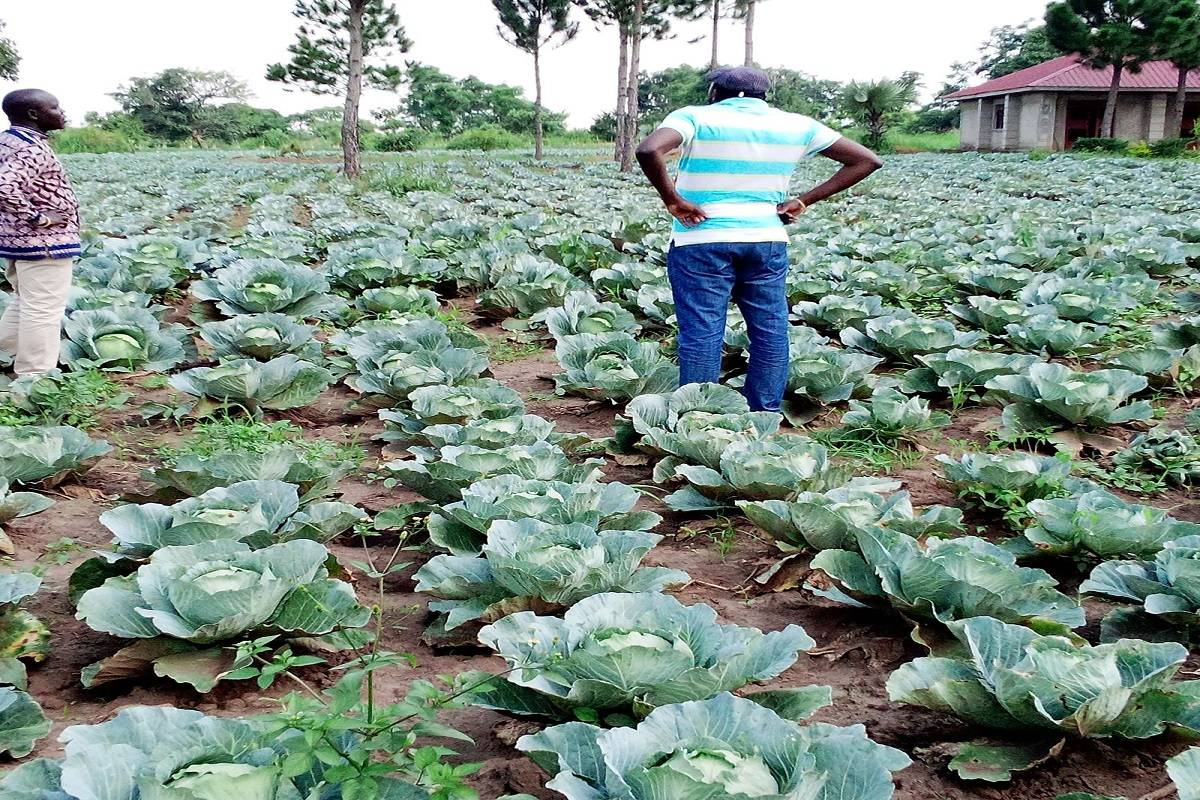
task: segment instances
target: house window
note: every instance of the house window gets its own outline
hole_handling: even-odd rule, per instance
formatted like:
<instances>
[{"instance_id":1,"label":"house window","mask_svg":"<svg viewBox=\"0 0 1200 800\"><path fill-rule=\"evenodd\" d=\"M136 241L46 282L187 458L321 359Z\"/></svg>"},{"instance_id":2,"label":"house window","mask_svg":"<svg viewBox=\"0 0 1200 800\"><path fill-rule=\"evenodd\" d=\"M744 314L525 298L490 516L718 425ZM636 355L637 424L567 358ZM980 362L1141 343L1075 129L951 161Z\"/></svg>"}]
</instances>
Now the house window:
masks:
<instances>
[{"instance_id":1,"label":"house window","mask_svg":"<svg viewBox=\"0 0 1200 800\"><path fill-rule=\"evenodd\" d=\"M998 130L1005 128L1005 119L1006 103L1000 102L995 105L994 110L994 128Z\"/></svg>"}]
</instances>

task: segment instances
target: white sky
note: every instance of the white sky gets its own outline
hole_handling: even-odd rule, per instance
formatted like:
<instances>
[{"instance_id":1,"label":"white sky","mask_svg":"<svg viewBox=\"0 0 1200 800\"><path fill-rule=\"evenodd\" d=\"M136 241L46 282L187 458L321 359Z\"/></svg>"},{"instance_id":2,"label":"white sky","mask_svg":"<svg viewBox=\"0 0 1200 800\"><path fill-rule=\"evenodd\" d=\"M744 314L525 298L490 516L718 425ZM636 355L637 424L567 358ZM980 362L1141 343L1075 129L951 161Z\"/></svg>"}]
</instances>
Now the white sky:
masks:
<instances>
[{"instance_id":1,"label":"white sky","mask_svg":"<svg viewBox=\"0 0 1200 800\"><path fill-rule=\"evenodd\" d=\"M130 77L148 75L171 66L228 71L247 81L254 95L251 102L290 113L336 103L335 99L288 91L262 78L267 63L284 59L295 30L291 0L1 0L0 17L23 57L19 84L0 81L0 92L21 86L38 86L58 95L74 123L80 123L86 111L108 111L117 107L107 94ZM782 66L837 80L891 77L909 69L925 73L926 94L937 89L952 62L973 59L991 27L1042 16L1046 0L845 0L831 3L812 0L763 0L758 13L755 57L763 66ZM495 32L496 15L489 0L395 0L415 48L405 57L431 64L451 74L521 85L532 98L532 66L527 56L504 43ZM564 48L547 53L543 62L546 105L567 112L572 126L585 128L597 114L613 107L616 82L616 33L611 29L598 31L585 19L579 36ZM684 63L707 64L710 44L694 38L707 35L706 22L678 26L675 39L645 44L642 67L651 71ZM742 62L742 28L731 20L723 24L721 54L725 62ZM396 96L369 92L363 105L369 110L396 105Z\"/></svg>"}]
</instances>

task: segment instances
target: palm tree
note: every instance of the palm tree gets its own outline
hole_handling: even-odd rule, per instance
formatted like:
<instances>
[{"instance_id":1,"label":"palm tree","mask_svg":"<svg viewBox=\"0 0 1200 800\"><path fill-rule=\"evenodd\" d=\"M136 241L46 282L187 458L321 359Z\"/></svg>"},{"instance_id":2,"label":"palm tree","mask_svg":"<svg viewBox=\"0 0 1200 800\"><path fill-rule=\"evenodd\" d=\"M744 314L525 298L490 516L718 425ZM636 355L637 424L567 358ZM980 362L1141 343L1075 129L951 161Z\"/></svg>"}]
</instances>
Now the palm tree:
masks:
<instances>
[{"instance_id":1,"label":"palm tree","mask_svg":"<svg viewBox=\"0 0 1200 800\"><path fill-rule=\"evenodd\" d=\"M842 102L845 112L866 130L864 144L874 149L882 149L887 130L904 110L916 100L916 86L909 80L898 81L885 79L871 82L849 82L843 91Z\"/></svg>"}]
</instances>

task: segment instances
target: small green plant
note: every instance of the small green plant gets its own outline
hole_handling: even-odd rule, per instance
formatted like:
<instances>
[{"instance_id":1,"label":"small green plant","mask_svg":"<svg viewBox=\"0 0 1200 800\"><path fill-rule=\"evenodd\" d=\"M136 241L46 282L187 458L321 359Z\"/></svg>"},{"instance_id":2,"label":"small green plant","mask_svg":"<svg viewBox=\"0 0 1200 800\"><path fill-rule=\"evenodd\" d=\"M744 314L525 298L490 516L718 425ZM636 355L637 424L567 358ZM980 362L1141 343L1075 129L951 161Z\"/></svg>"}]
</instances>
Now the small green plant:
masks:
<instances>
[{"instance_id":1,"label":"small green plant","mask_svg":"<svg viewBox=\"0 0 1200 800\"><path fill-rule=\"evenodd\" d=\"M10 384L9 391L0 401L0 425L69 425L85 429L99 426L101 413L122 407L131 395L99 371L87 370L60 374L54 373L31 381L27 379Z\"/></svg>"},{"instance_id":2,"label":"small green plant","mask_svg":"<svg viewBox=\"0 0 1200 800\"><path fill-rule=\"evenodd\" d=\"M827 448L831 457L848 461L854 466L856 472L864 470L886 474L891 474L895 469L913 467L921 458L921 451L909 448L897 448L891 444L868 439L861 438L855 433L838 428L818 430L811 433L811 438Z\"/></svg>"},{"instance_id":3,"label":"small green plant","mask_svg":"<svg viewBox=\"0 0 1200 800\"><path fill-rule=\"evenodd\" d=\"M535 355L544 349L538 343L509 338L499 338L491 340L488 353L490 361L494 363L508 363Z\"/></svg>"},{"instance_id":4,"label":"small green plant","mask_svg":"<svg viewBox=\"0 0 1200 800\"><path fill-rule=\"evenodd\" d=\"M160 448L157 455L169 465L185 454L205 458L228 452L239 452L261 454L286 444L300 446L311 460L348 461L359 463L366 458L366 450L356 441L337 443L326 439L304 440L302 429L288 421L267 422L250 418L219 416L199 422L194 426L192 435L179 444Z\"/></svg>"},{"instance_id":5,"label":"small green plant","mask_svg":"<svg viewBox=\"0 0 1200 800\"><path fill-rule=\"evenodd\" d=\"M736 545L738 532L736 525L730 518L722 516L716 518L709 524L701 526L685 526L680 528L676 538L682 541L690 540L699 536L706 536L714 546L721 560L725 561Z\"/></svg>"}]
</instances>

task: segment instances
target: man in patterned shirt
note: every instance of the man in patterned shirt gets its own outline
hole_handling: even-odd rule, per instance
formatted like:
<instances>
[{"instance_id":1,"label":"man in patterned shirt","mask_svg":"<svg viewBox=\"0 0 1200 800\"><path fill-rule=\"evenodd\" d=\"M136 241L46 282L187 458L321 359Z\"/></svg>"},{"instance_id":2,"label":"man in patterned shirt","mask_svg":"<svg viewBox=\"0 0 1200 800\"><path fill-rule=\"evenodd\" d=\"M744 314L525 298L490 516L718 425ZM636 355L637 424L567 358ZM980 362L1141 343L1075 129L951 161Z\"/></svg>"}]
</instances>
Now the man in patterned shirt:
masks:
<instances>
[{"instance_id":1,"label":"man in patterned shirt","mask_svg":"<svg viewBox=\"0 0 1200 800\"><path fill-rule=\"evenodd\" d=\"M639 163L675 220L667 264L679 328L678 345L682 384L719 381L727 312L731 296L744 314L750 341L749 368L744 391L752 410L778 411L786 388L789 366L789 330L786 279L789 267L786 224L794 222L808 207L860 182L883 164L875 154L811 118L772 108L766 101L771 79L759 69L739 67L711 71L709 105L675 110L637 149ZM843 165L830 179L797 198L789 199L791 178L799 160L819 154ZM683 147L678 179L671 181L664 158L668 152Z\"/></svg>"},{"instance_id":2,"label":"man in patterned shirt","mask_svg":"<svg viewBox=\"0 0 1200 800\"><path fill-rule=\"evenodd\" d=\"M14 357L14 369L18 377L45 374L56 367L59 355L61 322L70 291L73 260L80 254L78 203L64 169L49 144L48 133L65 128L66 119L57 99L45 91L30 89L11 92L3 98L2 108L11 126L0 135L0 257L15 293L0 320L0 350Z\"/></svg>"}]
</instances>

